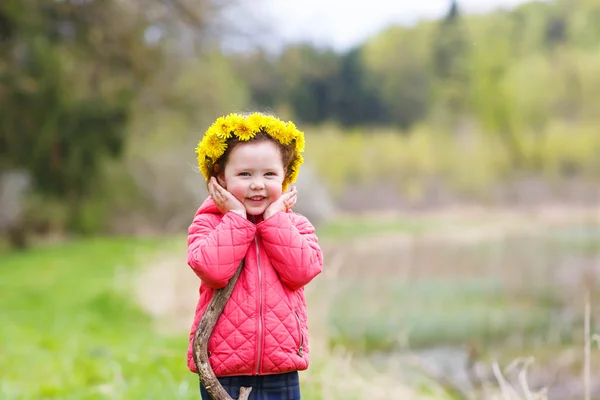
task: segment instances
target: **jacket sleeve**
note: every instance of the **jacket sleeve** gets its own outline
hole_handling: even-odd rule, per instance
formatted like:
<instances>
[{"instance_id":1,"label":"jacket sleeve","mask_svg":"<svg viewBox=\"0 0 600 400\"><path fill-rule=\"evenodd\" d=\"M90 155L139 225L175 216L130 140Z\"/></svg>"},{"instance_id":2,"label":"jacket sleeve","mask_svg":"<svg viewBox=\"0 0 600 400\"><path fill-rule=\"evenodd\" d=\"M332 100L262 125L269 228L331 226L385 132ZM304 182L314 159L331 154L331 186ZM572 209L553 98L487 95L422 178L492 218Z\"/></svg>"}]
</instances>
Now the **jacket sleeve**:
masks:
<instances>
[{"instance_id":1,"label":"jacket sleeve","mask_svg":"<svg viewBox=\"0 0 600 400\"><path fill-rule=\"evenodd\" d=\"M273 266L279 274L283 283L293 290L297 290L307 284L322 271L323 257L314 228L307 218L298 214L279 212L259 223L257 227L263 242L265 250L270 259Z\"/></svg>"},{"instance_id":2,"label":"jacket sleeve","mask_svg":"<svg viewBox=\"0 0 600 400\"><path fill-rule=\"evenodd\" d=\"M245 255L256 233L256 227L250 221L235 213L229 212L220 219L215 214L197 214L188 230L188 264L207 287L219 289L225 286L236 270Z\"/></svg>"}]
</instances>

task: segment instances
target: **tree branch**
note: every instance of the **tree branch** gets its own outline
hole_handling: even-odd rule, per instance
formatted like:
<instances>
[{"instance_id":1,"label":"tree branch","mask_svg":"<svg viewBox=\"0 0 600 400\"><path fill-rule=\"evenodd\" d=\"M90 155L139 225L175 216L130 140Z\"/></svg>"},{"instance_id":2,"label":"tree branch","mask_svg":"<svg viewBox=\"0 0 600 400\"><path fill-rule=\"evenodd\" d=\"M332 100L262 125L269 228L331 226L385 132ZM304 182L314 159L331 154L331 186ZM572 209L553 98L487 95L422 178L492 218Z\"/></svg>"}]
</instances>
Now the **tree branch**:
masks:
<instances>
[{"instance_id":1,"label":"tree branch","mask_svg":"<svg viewBox=\"0 0 600 400\"><path fill-rule=\"evenodd\" d=\"M208 355L208 342L213 331L217 321L222 313L233 291L244 265L244 260L242 260L235 273L224 288L216 290L211 300L198 325L193 340L193 357L201 382L214 400L233 400L222 386L216 377L210 365ZM252 388L241 387L238 400L247 400Z\"/></svg>"}]
</instances>

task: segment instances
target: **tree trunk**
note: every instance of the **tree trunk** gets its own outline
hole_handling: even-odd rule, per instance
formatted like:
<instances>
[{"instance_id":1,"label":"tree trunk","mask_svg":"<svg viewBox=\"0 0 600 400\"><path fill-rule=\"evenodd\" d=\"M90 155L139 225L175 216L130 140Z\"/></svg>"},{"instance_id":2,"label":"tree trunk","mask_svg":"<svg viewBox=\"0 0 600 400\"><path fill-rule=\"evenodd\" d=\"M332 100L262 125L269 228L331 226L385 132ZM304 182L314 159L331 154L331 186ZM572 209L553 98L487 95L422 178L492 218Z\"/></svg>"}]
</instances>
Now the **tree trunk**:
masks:
<instances>
[{"instance_id":1,"label":"tree trunk","mask_svg":"<svg viewBox=\"0 0 600 400\"><path fill-rule=\"evenodd\" d=\"M233 291L244 265L244 260L242 260L235 273L224 288L216 290L210 302L197 327L193 341L193 354L194 360L201 382L214 400L233 400L221 385L214 373L210 365L208 355L208 341L213 331L217 321L224 309ZM247 400L252 388L241 387L238 400Z\"/></svg>"}]
</instances>

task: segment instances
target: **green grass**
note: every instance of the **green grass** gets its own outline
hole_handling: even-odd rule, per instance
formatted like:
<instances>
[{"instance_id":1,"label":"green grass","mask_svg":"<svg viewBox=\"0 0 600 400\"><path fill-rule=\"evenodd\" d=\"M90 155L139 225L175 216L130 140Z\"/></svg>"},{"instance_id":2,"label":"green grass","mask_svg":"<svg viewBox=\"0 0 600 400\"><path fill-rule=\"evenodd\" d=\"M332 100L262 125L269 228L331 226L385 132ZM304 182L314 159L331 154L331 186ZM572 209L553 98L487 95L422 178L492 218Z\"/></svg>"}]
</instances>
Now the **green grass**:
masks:
<instances>
[{"instance_id":1,"label":"green grass","mask_svg":"<svg viewBox=\"0 0 600 400\"><path fill-rule=\"evenodd\" d=\"M132 273L140 261L168 245L158 240L112 238L70 243L35 249L25 253L12 253L0 255L0 373L0 399L163 399L170 398L187 399L198 398L197 380L187 369L185 359L188 337L172 337L162 336L153 331L151 321L132 301L130 292Z\"/></svg>"}]
</instances>

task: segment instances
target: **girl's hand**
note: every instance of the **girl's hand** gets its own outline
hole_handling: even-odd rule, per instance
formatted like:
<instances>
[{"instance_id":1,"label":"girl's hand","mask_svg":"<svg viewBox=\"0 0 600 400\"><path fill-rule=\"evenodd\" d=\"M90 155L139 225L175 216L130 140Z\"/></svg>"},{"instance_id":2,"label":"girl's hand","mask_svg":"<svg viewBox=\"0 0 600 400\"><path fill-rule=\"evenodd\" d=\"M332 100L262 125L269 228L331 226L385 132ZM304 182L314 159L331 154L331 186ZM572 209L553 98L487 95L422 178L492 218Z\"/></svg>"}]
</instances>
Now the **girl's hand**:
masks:
<instances>
[{"instance_id":1,"label":"girl's hand","mask_svg":"<svg viewBox=\"0 0 600 400\"><path fill-rule=\"evenodd\" d=\"M264 213L264 219L266 219L278 212L281 211L285 212L293 208L296 203L297 199L297 189L294 185L289 192L283 194L274 202L270 204Z\"/></svg>"},{"instance_id":2,"label":"girl's hand","mask_svg":"<svg viewBox=\"0 0 600 400\"><path fill-rule=\"evenodd\" d=\"M245 208L242 203L229 192L220 185L214 177L212 176L208 186L209 192L218 209L224 214L230 211L234 211L241 214L242 216L246 217L246 212Z\"/></svg>"}]
</instances>

